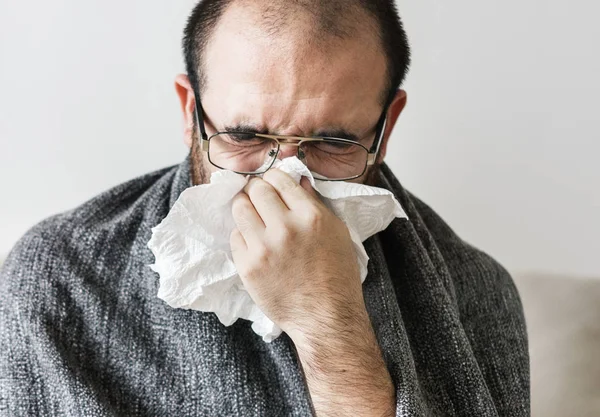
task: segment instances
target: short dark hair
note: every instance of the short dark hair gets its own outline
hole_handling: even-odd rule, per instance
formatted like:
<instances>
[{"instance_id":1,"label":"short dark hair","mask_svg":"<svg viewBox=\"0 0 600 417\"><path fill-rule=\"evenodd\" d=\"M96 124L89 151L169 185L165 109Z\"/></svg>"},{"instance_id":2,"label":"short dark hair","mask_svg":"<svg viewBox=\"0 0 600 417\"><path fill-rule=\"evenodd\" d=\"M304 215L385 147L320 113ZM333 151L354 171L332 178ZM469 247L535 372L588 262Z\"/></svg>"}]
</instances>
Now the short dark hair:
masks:
<instances>
[{"instance_id":1,"label":"short dark hair","mask_svg":"<svg viewBox=\"0 0 600 417\"><path fill-rule=\"evenodd\" d=\"M343 37L348 35L337 22L343 19L341 10L347 10L358 7L372 17L379 26L379 36L383 50L387 59L387 73L388 81L386 90L382 92L382 101L385 106L389 104L406 78L410 64L410 48L407 36L393 0L301 0L305 3L300 5L317 14L319 27L332 36ZM205 90L207 77L202 66L202 58L209 40L226 8L232 3L239 0L200 0L193 10L188 19L184 32L182 44L187 74L197 97ZM283 8L277 8L274 14L286 12ZM290 4L299 5L300 0L292 0Z\"/></svg>"}]
</instances>

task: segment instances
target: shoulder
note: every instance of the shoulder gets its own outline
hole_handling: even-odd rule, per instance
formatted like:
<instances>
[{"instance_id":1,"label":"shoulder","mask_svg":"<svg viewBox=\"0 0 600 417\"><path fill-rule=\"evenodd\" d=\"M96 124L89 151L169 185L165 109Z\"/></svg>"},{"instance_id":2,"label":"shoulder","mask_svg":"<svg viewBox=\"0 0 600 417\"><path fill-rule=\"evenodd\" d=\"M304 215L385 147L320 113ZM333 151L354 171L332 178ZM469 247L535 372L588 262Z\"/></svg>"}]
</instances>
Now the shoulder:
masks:
<instances>
[{"instance_id":1,"label":"shoulder","mask_svg":"<svg viewBox=\"0 0 600 417\"><path fill-rule=\"evenodd\" d=\"M39 223L26 232L13 248L6 259L0 271L0 297L12 296L24 300L33 297L40 297L39 293L48 290L47 286L56 285L58 280L64 280L71 274L87 267L90 271L97 259L102 259L103 264L111 261L106 258L109 249L118 249L130 245L137 237L137 233L141 228L150 230L168 210L170 189L176 167L170 167L138 177L114 187L71 210L48 218Z\"/></svg>"},{"instance_id":2,"label":"shoulder","mask_svg":"<svg viewBox=\"0 0 600 417\"><path fill-rule=\"evenodd\" d=\"M429 206L402 186L391 170L386 164L382 164L379 185L393 192L410 219L410 227L414 232L425 249L435 256L442 256L441 262L448 268L452 281L451 286L456 287L457 295L463 294L467 295L479 291L488 293L491 288L503 289L510 293L517 293L511 277L504 267L489 255L466 242Z\"/></svg>"},{"instance_id":3,"label":"shoulder","mask_svg":"<svg viewBox=\"0 0 600 417\"><path fill-rule=\"evenodd\" d=\"M493 257L463 240L432 208L410 193L410 199L428 233L434 242L450 272L458 303L461 308L466 309L470 306L480 305L485 300L493 304L504 307L509 306L511 310L519 315L522 315L521 303L517 289L509 272Z\"/></svg>"},{"instance_id":4,"label":"shoulder","mask_svg":"<svg viewBox=\"0 0 600 417\"><path fill-rule=\"evenodd\" d=\"M411 200L427 230L434 240L438 249L440 250L446 262L452 269L471 268L479 264L484 264L491 274L505 276L509 275L505 268L498 262L486 253L465 241L443 220L441 216L425 203L410 193Z\"/></svg>"},{"instance_id":5,"label":"shoulder","mask_svg":"<svg viewBox=\"0 0 600 417\"><path fill-rule=\"evenodd\" d=\"M529 406L529 361L527 329L521 299L513 280L509 273L500 263L484 252L463 241L431 208L415 197L410 196L415 208L439 251L450 274L452 291L455 299L463 329L496 404L500 415L526 414Z\"/></svg>"}]
</instances>

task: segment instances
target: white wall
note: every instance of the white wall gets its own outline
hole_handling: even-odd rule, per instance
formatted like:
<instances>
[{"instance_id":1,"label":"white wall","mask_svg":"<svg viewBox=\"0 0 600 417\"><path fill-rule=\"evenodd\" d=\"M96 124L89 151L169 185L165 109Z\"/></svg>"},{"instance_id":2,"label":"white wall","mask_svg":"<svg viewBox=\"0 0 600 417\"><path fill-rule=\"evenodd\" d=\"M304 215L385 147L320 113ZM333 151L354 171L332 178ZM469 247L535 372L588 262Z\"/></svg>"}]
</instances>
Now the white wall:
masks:
<instances>
[{"instance_id":1,"label":"white wall","mask_svg":"<svg viewBox=\"0 0 600 417\"><path fill-rule=\"evenodd\" d=\"M414 62L406 87L410 101L395 131L388 161L403 183L432 205L463 237L494 255L513 271L534 270L600 277L600 115L596 99L600 94L598 45L600 30L596 22L600 4L586 0L506 0L443 2L436 0L398 1L414 50ZM111 186L145 172L178 162L187 152L181 141L179 108L172 86L174 75L183 69L180 53L180 34L193 0L175 2L130 0L123 2L61 0L52 2L1 0L0 15L0 253L6 253L24 231L43 217L75 206Z\"/></svg>"},{"instance_id":2,"label":"white wall","mask_svg":"<svg viewBox=\"0 0 600 417\"><path fill-rule=\"evenodd\" d=\"M402 1L398 2L414 47L414 64L406 87L409 92L409 105L395 137L393 166L406 184L441 212L461 235L490 252L513 270L540 270L600 277L600 90L600 27L597 23L600 3L587 0L512 0L440 2L436 0Z\"/></svg>"}]
</instances>

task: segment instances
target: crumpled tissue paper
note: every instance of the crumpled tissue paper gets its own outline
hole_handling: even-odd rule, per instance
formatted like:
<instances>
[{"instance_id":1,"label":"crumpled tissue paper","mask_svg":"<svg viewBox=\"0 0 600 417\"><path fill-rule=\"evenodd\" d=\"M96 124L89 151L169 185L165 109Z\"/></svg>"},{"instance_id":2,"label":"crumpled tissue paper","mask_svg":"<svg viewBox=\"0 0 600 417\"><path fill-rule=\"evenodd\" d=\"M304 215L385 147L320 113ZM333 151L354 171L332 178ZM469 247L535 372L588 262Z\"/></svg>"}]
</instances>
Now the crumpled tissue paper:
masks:
<instances>
[{"instance_id":1,"label":"crumpled tissue paper","mask_svg":"<svg viewBox=\"0 0 600 417\"><path fill-rule=\"evenodd\" d=\"M225 326L231 326L239 317L252 321L252 330L269 343L281 334L281 329L266 316L253 301L244 287L233 262L230 245L230 235L235 226L232 214L232 200L246 185L249 177L229 171L219 171L212 174L210 183L188 188L182 193L164 220L152 230L152 236L148 246L155 256L155 263L149 266L161 276L158 296L172 307L213 312ZM315 181L307 167L296 156L275 161L274 167L286 172L298 183L303 175L308 178L322 200L348 227L356 251L362 283L366 279L368 258L362 242L388 226L394 218L406 218L406 214L391 192L381 188L346 182Z\"/></svg>"}]
</instances>

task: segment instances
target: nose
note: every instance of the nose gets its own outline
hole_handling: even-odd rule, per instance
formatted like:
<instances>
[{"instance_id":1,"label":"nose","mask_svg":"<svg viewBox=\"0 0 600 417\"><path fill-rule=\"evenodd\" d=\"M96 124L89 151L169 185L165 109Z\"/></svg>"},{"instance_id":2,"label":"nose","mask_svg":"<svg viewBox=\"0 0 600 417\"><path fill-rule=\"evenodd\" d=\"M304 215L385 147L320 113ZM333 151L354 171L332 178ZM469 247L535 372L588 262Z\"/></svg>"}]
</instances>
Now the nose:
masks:
<instances>
[{"instance_id":1,"label":"nose","mask_svg":"<svg viewBox=\"0 0 600 417\"><path fill-rule=\"evenodd\" d=\"M288 145L280 145L279 153L278 157L279 159L283 159L288 157L297 156L298 152L298 146Z\"/></svg>"}]
</instances>

